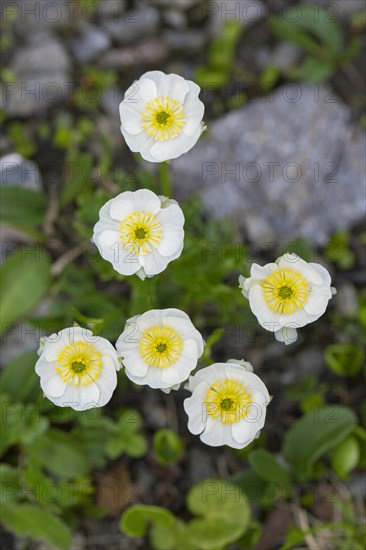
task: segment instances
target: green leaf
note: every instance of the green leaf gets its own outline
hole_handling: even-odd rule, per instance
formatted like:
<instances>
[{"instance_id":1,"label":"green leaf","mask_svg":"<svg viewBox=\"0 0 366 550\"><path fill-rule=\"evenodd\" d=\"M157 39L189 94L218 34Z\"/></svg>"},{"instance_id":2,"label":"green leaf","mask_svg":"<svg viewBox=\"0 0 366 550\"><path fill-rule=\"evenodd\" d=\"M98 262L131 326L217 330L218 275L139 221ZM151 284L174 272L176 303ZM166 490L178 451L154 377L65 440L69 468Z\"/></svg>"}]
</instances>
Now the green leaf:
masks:
<instances>
[{"instance_id":1,"label":"green leaf","mask_svg":"<svg viewBox=\"0 0 366 550\"><path fill-rule=\"evenodd\" d=\"M74 158L70 158L68 161L71 168L68 172L69 179L65 183L60 198L61 206L65 207L72 202L85 191L89 190L91 184L90 173L93 166L92 157L89 153L79 154Z\"/></svg>"},{"instance_id":2,"label":"green leaf","mask_svg":"<svg viewBox=\"0 0 366 550\"><path fill-rule=\"evenodd\" d=\"M44 194L38 191L18 186L0 185L0 212L2 221L26 229L38 226L43 222L47 202Z\"/></svg>"},{"instance_id":3,"label":"green leaf","mask_svg":"<svg viewBox=\"0 0 366 550\"><path fill-rule=\"evenodd\" d=\"M252 451L248 457L249 462L256 474L262 479L267 482L276 483L283 485L290 482L291 480L289 473L281 466L273 455L268 451L264 449L259 449Z\"/></svg>"},{"instance_id":4,"label":"green leaf","mask_svg":"<svg viewBox=\"0 0 366 550\"><path fill-rule=\"evenodd\" d=\"M311 477L312 467L315 461L338 445L352 430L356 423L356 417L352 410L343 406L337 405L329 405L307 413L288 430L285 436L283 444L283 452L286 459L295 469L300 481L304 481Z\"/></svg>"},{"instance_id":5,"label":"green leaf","mask_svg":"<svg viewBox=\"0 0 366 550\"><path fill-rule=\"evenodd\" d=\"M20 495L19 478L19 471L15 468L7 464L0 464L0 488L1 486L0 502L4 502L17 501Z\"/></svg>"},{"instance_id":6,"label":"green leaf","mask_svg":"<svg viewBox=\"0 0 366 550\"><path fill-rule=\"evenodd\" d=\"M34 443L29 449L32 457L47 470L64 478L70 478L86 474L89 469L88 457L81 443L72 434L56 429L50 429L42 438Z\"/></svg>"},{"instance_id":7,"label":"green leaf","mask_svg":"<svg viewBox=\"0 0 366 550\"><path fill-rule=\"evenodd\" d=\"M180 459L182 455L184 450L184 446L179 436L172 430L167 428L165 429L161 429L155 432L153 439L153 447L156 458L159 463L163 465L170 465L174 463Z\"/></svg>"},{"instance_id":8,"label":"green leaf","mask_svg":"<svg viewBox=\"0 0 366 550\"><path fill-rule=\"evenodd\" d=\"M28 402L34 402L41 393L39 378L35 372L35 364L38 358L36 351L27 351L22 354L11 361L0 375L0 384L3 392L7 394L13 401Z\"/></svg>"},{"instance_id":9,"label":"green leaf","mask_svg":"<svg viewBox=\"0 0 366 550\"><path fill-rule=\"evenodd\" d=\"M149 525L157 526L163 528L168 528L174 525L175 521L175 517L167 510L158 506L138 505L133 505L124 512L121 518L120 525L121 531L128 536L138 538L144 536Z\"/></svg>"},{"instance_id":10,"label":"green leaf","mask_svg":"<svg viewBox=\"0 0 366 550\"><path fill-rule=\"evenodd\" d=\"M286 18L276 17L272 17L270 21L270 25L273 31L279 36L302 47L311 53L320 53L327 54L334 57L340 54L342 51L344 39L342 29L338 22L330 20L328 13L324 9L319 9L315 14L314 7L302 5L299 11L297 6L288 9L286 13ZM323 47L323 52L320 48Z\"/></svg>"},{"instance_id":11,"label":"green leaf","mask_svg":"<svg viewBox=\"0 0 366 550\"><path fill-rule=\"evenodd\" d=\"M346 477L357 465L359 461L360 455L360 449L359 444L355 436L351 435L343 441L332 451L331 458L331 462L333 471L341 478Z\"/></svg>"},{"instance_id":12,"label":"green leaf","mask_svg":"<svg viewBox=\"0 0 366 550\"><path fill-rule=\"evenodd\" d=\"M128 437L125 442L125 450L126 454L134 458L139 458L145 455L147 451L147 443L146 439L143 435L139 434L135 434Z\"/></svg>"},{"instance_id":13,"label":"green leaf","mask_svg":"<svg viewBox=\"0 0 366 550\"><path fill-rule=\"evenodd\" d=\"M16 504L7 503L1 505L1 515L2 521L6 527L15 533L20 536L28 536L34 539L41 540L63 550L68 550L71 544L71 533L67 526L56 516L44 508L29 504Z\"/></svg>"},{"instance_id":14,"label":"green leaf","mask_svg":"<svg viewBox=\"0 0 366 550\"><path fill-rule=\"evenodd\" d=\"M115 430L109 437L106 442L106 450L108 457L114 460L125 453L132 457L138 458L144 455L147 450L147 442L145 437L137 432L141 425L142 420L140 415L135 409L124 409L120 411L118 421L115 425Z\"/></svg>"},{"instance_id":15,"label":"green leaf","mask_svg":"<svg viewBox=\"0 0 366 550\"><path fill-rule=\"evenodd\" d=\"M38 410L33 403L28 405L24 405L20 403L15 403L10 400L8 396L2 394L1 399L2 404L1 411L1 427L0 450L0 454L3 454L7 449L13 445L20 443L27 445L32 443L38 439L45 432L48 427L48 420L40 416Z\"/></svg>"},{"instance_id":16,"label":"green leaf","mask_svg":"<svg viewBox=\"0 0 366 550\"><path fill-rule=\"evenodd\" d=\"M331 371L340 376L353 376L358 373L364 364L365 354L362 347L352 344L331 344L325 349L324 356L325 361Z\"/></svg>"},{"instance_id":17,"label":"green leaf","mask_svg":"<svg viewBox=\"0 0 366 550\"><path fill-rule=\"evenodd\" d=\"M41 249L23 248L7 258L0 271L1 288L0 291L1 298L0 313L0 317L2 321L0 332L6 331L11 323L17 320L34 307L44 295L51 284L50 263L45 254Z\"/></svg>"},{"instance_id":18,"label":"green leaf","mask_svg":"<svg viewBox=\"0 0 366 550\"><path fill-rule=\"evenodd\" d=\"M220 525L220 531L216 530L217 542L217 547L221 548L240 537L245 531L249 522L250 516L250 509L246 498L243 494L239 486L235 486L225 481L219 480L206 480L192 488L187 495L187 506L191 513L197 516L201 516L207 521L206 526L207 531L215 525ZM193 528L196 534L204 531L204 522L200 521L194 521ZM205 537L202 537L199 548L207 548L204 544ZM199 537L196 536L197 542Z\"/></svg>"},{"instance_id":19,"label":"green leaf","mask_svg":"<svg viewBox=\"0 0 366 550\"><path fill-rule=\"evenodd\" d=\"M336 68L335 65L324 61L324 60L309 56L304 61L298 68L294 68L289 71L289 75L293 78L297 78L306 82L310 83L314 83L323 82L329 79L332 75Z\"/></svg>"}]
</instances>

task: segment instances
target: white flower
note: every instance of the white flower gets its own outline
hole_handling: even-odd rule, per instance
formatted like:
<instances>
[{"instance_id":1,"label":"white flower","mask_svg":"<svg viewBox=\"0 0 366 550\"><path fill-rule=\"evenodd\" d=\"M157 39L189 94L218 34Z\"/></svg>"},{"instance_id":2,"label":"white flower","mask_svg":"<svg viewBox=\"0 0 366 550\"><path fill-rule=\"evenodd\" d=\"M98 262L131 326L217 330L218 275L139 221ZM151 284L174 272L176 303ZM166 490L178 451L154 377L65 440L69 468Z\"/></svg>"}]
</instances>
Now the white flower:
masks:
<instances>
[{"instance_id":1,"label":"white flower","mask_svg":"<svg viewBox=\"0 0 366 550\"><path fill-rule=\"evenodd\" d=\"M327 270L319 264L306 262L296 255L287 253L276 260L276 263L270 263L262 267L256 264L251 266L251 274L250 278L239 277L239 286L244 296L249 299L251 310L257 318L262 327L274 333L277 340L289 344L297 340L297 329L318 319L326 310L328 302L336 291L331 285L331 279Z\"/></svg>"},{"instance_id":2,"label":"white flower","mask_svg":"<svg viewBox=\"0 0 366 550\"><path fill-rule=\"evenodd\" d=\"M265 422L266 407L271 400L266 387L259 377L236 363L229 362L227 363L216 363L199 371L189 379L189 389L193 395L184 401L184 408L188 416L188 427L191 433L198 435L203 443L212 446L226 445L239 449L243 448L252 442L258 435Z\"/></svg>"},{"instance_id":3,"label":"white flower","mask_svg":"<svg viewBox=\"0 0 366 550\"><path fill-rule=\"evenodd\" d=\"M110 399L117 383L116 371L121 369L116 350L105 338L94 336L91 331L80 327L71 327L62 330L46 338L42 339L39 358L35 367L36 372L40 377L40 383L45 396L56 405L62 407L68 406L79 411L91 408L104 406Z\"/></svg>"},{"instance_id":4,"label":"white flower","mask_svg":"<svg viewBox=\"0 0 366 550\"><path fill-rule=\"evenodd\" d=\"M125 192L110 200L101 208L98 221L94 228L93 240L103 258L110 261L117 272L124 275L136 274L142 279L161 273L167 266L169 262L179 257L183 249L184 231L184 215L176 201L161 197L146 189L141 189L135 192Z\"/></svg>"},{"instance_id":5,"label":"white flower","mask_svg":"<svg viewBox=\"0 0 366 550\"><path fill-rule=\"evenodd\" d=\"M253 367L250 362L248 362L243 359L239 360L234 359L230 359L226 362L238 365L239 365L249 372L253 372Z\"/></svg>"},{"instance_id":6,"label":"white flower","mask_svg":"<svg viewBox=\"0 0 366 550\"><path fill-rule=\"evenodd\" d=\"M152 162L161 162L176 158L190 150L197 142L204 128L202 121L204 113L204 104L199 100L200 86L175 74L167 75L160 71L152 71L146 73L127 90L123 100L120 105L121 131L131 151L140 153L145 160Z\"/></svg>"},{"instance_id":7,"label":"white flower","mask_svg":"<svg viewBox=\"0 0 366 550\"><path fill-rule=\"evenodd\" d=\"M128 378L137 384L168 390L186 380L197 364L198 359L203 353L204 343L201 335L194 327L187 314L177 309L166 309L162 310L151 310L128 320L124 331L117 340L116 347L126 371Z\"/></svg>"}]
</instances>

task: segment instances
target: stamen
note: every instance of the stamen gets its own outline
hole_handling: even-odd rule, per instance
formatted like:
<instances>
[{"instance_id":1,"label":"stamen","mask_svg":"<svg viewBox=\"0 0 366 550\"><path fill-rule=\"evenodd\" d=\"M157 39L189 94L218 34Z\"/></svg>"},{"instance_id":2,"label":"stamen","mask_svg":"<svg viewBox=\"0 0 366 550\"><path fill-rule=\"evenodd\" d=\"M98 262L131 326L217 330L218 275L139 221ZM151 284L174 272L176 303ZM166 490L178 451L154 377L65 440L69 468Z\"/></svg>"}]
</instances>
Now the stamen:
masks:
<instances>
[{"instance_id":1,"label":"stamen","mask_svg":"<svg viewBox=\"0 0 366 550\"><path fill-rule=\"evenodd\" d=\"M224 424L228 423L232 424L240 421L244 419L248 412L248 407L251 402L251 395L239 380L228 380L218 380L210 388L206 395L205 402L207 414L215 419L219 419Z\"/></svg>"},{"instance_id":2,"label":"stamen","mask_svg":"<svg viewBox=\"0 0 366 550\"><path fill-rule=\"evenodd\" d=\"M174 99L166 96L153 99L147 103L141 116L143 129L156 141L165 141L176 138L182 131L182 129L186 121L183 105Z\"/></svg>"},{"instance_id":3,"label":"stamen","mask_svg":"<svg viewBox=\"0 0 366 550\"><path fill-rule=\"evenodd\" d=\"M142 358L150 367L159 368L165 368L173 366L180 357L183 345L182 339L174 329L166 326L156 326L147 330L143 335L140 341L140 354Z\"/></svg>"},{"instance_id":4,"label":"stamen","mask_svg":"<svg viewBox=\"0 0 366 550\"><path fill-rule=\"evenodd\" d=\"M102 367L102 356L93 345L80 341L65 346L59 355L57 360L59 367L55 368L59 375L66 384L71 384L76 387L80 384L83 386L87 386L99 377Z\"/></svg>"},{"instance_id":5,"label":"stamen","mask_svg":"<svg viewBox=\"0 0 366 550\"><path fill-rule=\"evenodd\" d=\"M264 298L269 308L282 314L288 314L292 313L298 309L301 309L308 299L309 289L309 285L303 276L294 270L286 268L277 270L267 277L262 285Z\"/></svg>"},{"instance_id":6,"label":"stamen","mask_svg":"<svg viewBox=\"0 0 366 550\"><path fill-rule=\"evenodd\" d=\"M134 212L122 220L120 227L120 238L123 248L136 255L140 254L145 255L151 252L153 246L155 248L162 238L161 225L159 221L149 212L142 211L140 212Z\"/></svg>"}]
</instances>

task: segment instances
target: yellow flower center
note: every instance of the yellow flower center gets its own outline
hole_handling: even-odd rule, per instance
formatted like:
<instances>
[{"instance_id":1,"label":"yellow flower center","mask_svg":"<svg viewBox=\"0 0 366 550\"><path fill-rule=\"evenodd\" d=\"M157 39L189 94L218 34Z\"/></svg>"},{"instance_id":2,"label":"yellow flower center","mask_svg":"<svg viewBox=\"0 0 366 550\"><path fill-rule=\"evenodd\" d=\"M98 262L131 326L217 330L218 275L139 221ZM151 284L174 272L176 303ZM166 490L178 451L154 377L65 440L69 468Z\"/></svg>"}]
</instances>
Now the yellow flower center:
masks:
<instances>
[{"instance_id":1,"label":"yellow flower center","mask_svg":"<svg viewBox=\"0 0 366 550\"><path fill-rule=\"evenodd\" d=\"M66 346L59 355L57 360L59 367L55 368L59 375L66 384L71 384L76 387L80 384L86 386L92 383L99 377L102 367L102 356L92 344L79 341Z\"/></svg>"},{"instance_id":2,"label":"yellow flower center","mask_svg":"<svg viewBox=\"0 0 366 550\"><path fill-rule=\"evenodd\" d=\"M282 314L289 314L303 307L307 300L309 292L309 285L303 276L296 271L288 268L284 268L275 271L265 279L262 285L265 300L268 306L273 310Z\"/></svg>"},{"instance_id":3,"label":"yellow flower center","mask_svg":"<svg viewBox=\"0 0 366 550\"><path fill-rule=\"evenodd\" d=\"M153 99L147 103L141 116L142 120L142 125L148 134L150 136L156 141L164 141L172 139L176 137L182 132L182 128L186 122L184 110L182 104L174 99L166 96Z\"/></svg>"},{"instance_id":4,"label":"yellow flower center","mask_svg":"<svg viewBox=\"0 0 366 550\"><path fill-rule=\"evenodd\" d=\"M181 338L175 330L167 326L156 326L147 330L143 335L140 341L140 353L142 358L150 367L159 368L166 368L174 365L179 358L181 354L183 343Z\"/></svg>"},{"instance_id":5,"label":"yellow flower center","mask_svg":"<svg viewBox=\"0 0 366 550\"><path fill-rule=\"evenodd\" d=\"M140 254L145 255L151 252L151 247L157 245L160 241L162 237L161 226L160 222L156 220L155 216L148 212L143 211L141 212L134 212L122 221L119 229L120 239L123 248L135 254Z\"/></svg>"},{"instance_id":6,"label":"yellow flower center","mask_svg":"<svg viewBox=\"0 0 366 550\"><path fill-rule=\"evenodd\" d=\"M251 402L251 395L242 383L234 379L229 379L221 380L219 379L211 386L206 395L205 402L207 414L215 419L217 418L224 424L228 423L232 424L243 420L247 415L249 406Z\"/></svg>"}]
</instances>

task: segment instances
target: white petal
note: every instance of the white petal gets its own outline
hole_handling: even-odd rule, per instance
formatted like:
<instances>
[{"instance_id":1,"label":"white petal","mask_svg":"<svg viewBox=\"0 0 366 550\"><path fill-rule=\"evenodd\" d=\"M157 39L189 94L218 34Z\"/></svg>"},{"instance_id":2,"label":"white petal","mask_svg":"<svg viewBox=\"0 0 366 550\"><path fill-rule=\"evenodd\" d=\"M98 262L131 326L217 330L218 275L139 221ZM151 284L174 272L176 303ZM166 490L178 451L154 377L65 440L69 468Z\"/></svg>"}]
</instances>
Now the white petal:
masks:
<instances>
[{"instance_id":1,"label":"white petal","mask_svg":"<svg viewBox=\"0 0 366 550\"><path fill-rule=\"evenodd\" d=\"M162 323L166 326L170 327L177 331L179 335L183 340L192 339L196 342L196 353L198 358L202 354L204 345L202 335L197 330L189 319L182 319L171 317L167 315L162 319Z\"/></svg>"},{"instance_id":2,"label":"white petal","mask_svg":"<svg viewBox=\"0 0 366 550\"><path fill-rule=\"evenodd\" d=\"M321 265L317 263L309 263L308 265L314 270L318 272L321 275L323 282L324 285L331 285L331 278L329 273L327 269Z\"/></svg>"},{"instance_id":3,"label":"white petal","mask_svg":"<svg viewBox=\"0 0 366 550\"><path fill-rule=\"evenodd\" d=\"M96 383L99 388L100 392L100 396L98 402L99 407L101 407L108 403L111 398L114 391L117 385L117 377L115 365L113 361L109 358L104 356L103 359L103 367L99 377L96 381Z\"/></svg>"},{"instance_id":4,"label":"white petal","mask_svg":"<svg viewBox=\"0 0 366 550\"><path fill-rule=\"evenodd\" d=\"M318 287L314 285L308 296L307 300L304 304L304 309L311 315L322 315L326 310L328 303L332 296L331 291L329 286Z\"/></svg>"},{"instance_id":5,"label":"white petal","mask_svg":"<svg viewBox=\"0 0 366 550\"><path fill-rule=\"evenodd\" d=\"M184 109L186 120L183 131L187 136L191 136L197 132L198 127L200 127L202 119L204 115L204 104L199 100L198 96L201 90L194 82L188 81L189 88L189 92L186 96L184 104Z\"/></svg>"},{"instance_id":6,"label":"white petal","mask_svg":"<svg viewBox=\"0 0 366 550\"><path fill-rule=\"evenodd\" d=\"M149 71L142 76L143 79L147 78L155 83L157 91L157 97L167 96L174 99L178 102L183 103L187 93L189 92L189 86L188 82L182 77L178 75L174 74L166 74L160 71Z\"/></svg>"},{"instance_id":7,"label":"white petal","mask_svg":"<svg viewBox=\"0 0 366 550\"><path fill-rule=\"evenodd\" d=\"M131 275L136 273L141 267L138 257L134 253L129 250L125 250L120 243L119 234L114 231L104 231L99 236L95 243L97 246L100 253L103 258L109 261L117 272L123 275Z\"/></svg>"},{"instance_id":8,"label":"white petal","mask_svg":"<svg viewBox=\"0 0 366 550\"><path fill-rule=\"evenodd\" d=\"M195 435L197 435L202 432L205 426L204 422L205 414L206 414L203 408L203 402L198 396L194 395L184 400L183 405L185 411L188 416L188 427L189 431Z\"/></svg>"},{"instance_id":9,"label":"white petal","mask_svg":"<svg viewBox=\"0 0 366 550\"><path fill-rule=\"evenodd\" d=\"M233 438L232 433L232 425L228 423L224 424L218 420L214 419L210 415L206 421L205 429L200 437L201 441L207 445L216 447L218 446L227 445L233 448L240 448L237 441Z\"/></svg>"},{"instance_id":10,"label":"white petal","mask_svg":"<svg viewBox=\"0 0 366 550\"><path fill-rule=\"evenodd\" d=\"M226 370L226 363L216 363L209 366L199 370L195 374L195 375L190 377L189 382L189 388L192 393L199 384L204 382L207 386L207 392L210 386L210 385L214 383L225 374Z\"/></svg>"},{"instance_id":11,"label":"white petal","mask_svg":"<svg viewBox=\"0 0 366 550\"><path fill-rule=\"evenodd\" d=\"M49 399L56 405L62 407L66 407L68 406L78 411L86 410L89 408L93 408L98 406L98 401L100 393L97 386L95 382L83 387L80 385L75 387L71 384L67 385L65 393L60 397L50 397Z\"/></svg>"},{"instance_id":12,"label":"white petal","mask_svg":"<svg viewBox=\"0 0 366 550\"><path fill-rule=\"evenodd\" d=\"M140 153L143 158L149 162L161 162L151 155L151 150L155 143L155 140L144 131L138 134L134 135L127 132L123 126L121 126L121 131L126 142L131 151Z\"/></svg>"},{"instance_id":13,"label":"white petal","mask_svg":"<svg viewBox=\"0 0 366 550\"><path fill-rule=\"evenodd\" d=\"M63 395L66 389L66 384L59 375L56 370L57 364L56 362L50 363L43 362L42 368L37 361L36 370L40 377L40 384L42 389L44 393L47 397L59 397Z\"/></svg>"},{"instance_id":14,"label":"white petal","mask_svg":"<svg viewBox=\"0 0 366 550\"><path fill-rule=\"evenodd\" d=\"M134 199L134 193L127 191L120 194L110 201L109 202L109 215L114 219L120 224L122 220L134 212L135 208Z\"/></svg>"},{"instance_id":15,"label":"white petal","mask_svg":"<svg viewBox=\"0 0 366 550\"><path fill-rule=\"evenodd\" d=\"M287 326L283 327L274 333L274 335L277 341L282 342L288 345L295 342L296 341L298 337L296 328L294 328L290 326Z\"/></svg>"},{"instance_id":16,"label":"white petal","mask_svg":"<svg viewBox=\"0 0 366 550\"><path fill-rule=\"evenodd\" d=\"M162 238L157 247L161 255L166 256L171 256L181 247L184 237L184 232L183 228L185 219L182 211L180 207L176 205L173 205L169 207L162 209L157 216L157 220L161 223L162 231Z\"/></svg>"},{"instance_id":17,"label":"white petal","mask_svg":"<svg viewBox=\"0 0 366 550\"><path fill-rule=\"evenodd\" d=\"M303 260L298 256L294 254L285 254L278 260L278 264L281 269L290 269L302 274L306 281L314 284L321 285L323 284L323 280L322 276L318 271L313 269L310 264L309 264Z\"/></svg>"},{"instance_id":18,"label":"white petal","mask_svg":"<svg viewBox=\"0 0 366 550\"><path fill-rule=\"evenodd\" d=\"M135 135L140 133L144 131L142 123L142 114L144 107L143 103L139 103L135 105L124 102L120 103L120 111L121 123L124 129L130 134Z\"/></svg>"},{"instance_id":19,"label":"white petal","mask_svg":"<svg viewBox=\"0 0 366 550\"><path fill-rule=\"evenodd\" d=\"M298 309L292 313L286 314L282 314L279 319L281 327L284 326L295 328L295 329L300 328L316 320L318 317L308 314L304 308L300 308L302 309Z\"/></svg>"},{"instance_id":20,"label":"white petal","mask_svg":"<svg viewBox=\"0 0 366 550\"><path fill-rule=\"evenodd\" d=\"M111 217L110 212L110 208L113 202L116 199L112 199L102 206L99 212L99 221L95 224L93 232L93 242L95 243L100 233L106 230L119 231L119 222Z\"/></svg>"},{"instance_id":21,"label":"white petal","mask_svg":"<svg viewBox=\"0 0 366 550\"><path fill-rule=\"evenodd\" d=\"M196 369L198 356L197 351L197 346L194 340L187 340L183 343L181 355L175 364L169 368L162 369L162 381L164 384L173 385L187 380L192 370Z\"/></svg>"},{"instance_id":22,"label":"white petal","mask_svg":"<svg viewBox=\"0 0 366 550\"><path fill-rule=\"evenodd\" d=\"M91 343L95 342L95 338L90 330L80 327L74 326L76 327L70 327L63 329L59 332L44 338L44 342L43 357L49 361L57 360L58 356L65 347L72 343L80 340L86 342Z\"/></svg>"},{"instance_id":23,"label":"white petal","mask_svg":"<svg viewBox=\"0 0 366 550\"><path fill-rule=\"evenodd\" d=\"M176 137L168 141L159 141L155 142L150 151L152 157L158 162L162 162L168 160L174 159L180 156L190 150L197 142L201 134L201 129L199 126L197 130L192 136L186 136L183 132Z\"/></svg>"},{"instance_id":24,"label":"white petal","mask_svg":"<svg viewBox=\"0 0 366 550\"><path fill-rule=\"evenodd\" d=\"M129 378L130 376L142 378L147 374L149 367L142 358L137 348L133 353L132 351L123 357L122 361L125 368L126 373Z\"/></svg>"},{"instance_id":25,"label":"white petal","mask_svg":"<svg viewBox=\"0 0 366 550\"><path fill-rule=\"evenodd\" d=\"M133 83L128 89L125 93L123 102L127 103L129 105L133 106L137 106L140 104L147 105L145 104L159 96L158 95L157 88L155 83L152 79L146 78L147 75L145 74L138 80Z\"/></svg>"},{"instance_id":26,"label":"white petal","mask_svg":"<svg viewBox=\"0 0 366 550\"><path fill-rule=\"evenodd\" d=\"M134 207L135 211L139 212L143 211L148 212L156 216L160 211L161 207L161 203L159 197L155 193L150 190L146 189L139 189L133 193Z\"/></svg>"},{"instance_id":27,"label":"white petal","mask_svg":"<svg viewBox=\"0 0 366 550\"><path fill-rule=\"evenodd\" d=\"M250 289L249 294L249 301L251 309L253 313L257 318L262 327L269 331L273 331L278 330L280 326L279 324L281 315L269 308L264 298L263 289L259 285L255 285Z\"/></svg>"},{"instance_id":28,"label":"white petal","mask_svg":"<svg viewBox=\"0 0 366 550\"><path fill-rule=\"evenodd\" d=\"M274 271L278 271L279 269L278 265L274 263L269 263L264 266L261 266L257 264L253 263L251 267L251 278L259 280L263 280L270 276Z\"/></svg>"},{"instance_id":29,"label":"white petal","mask_svg":"<svg viewBox=\"0 0 366 550\"><path fill-rule=\"evenodd\" d=\"M139 254L139 262L144 269L147 276L157 275L165 270L170 260L169 258L162 256L156 248L152 248L150 253L145 255Z\"/></svg>"}]
</instances>

